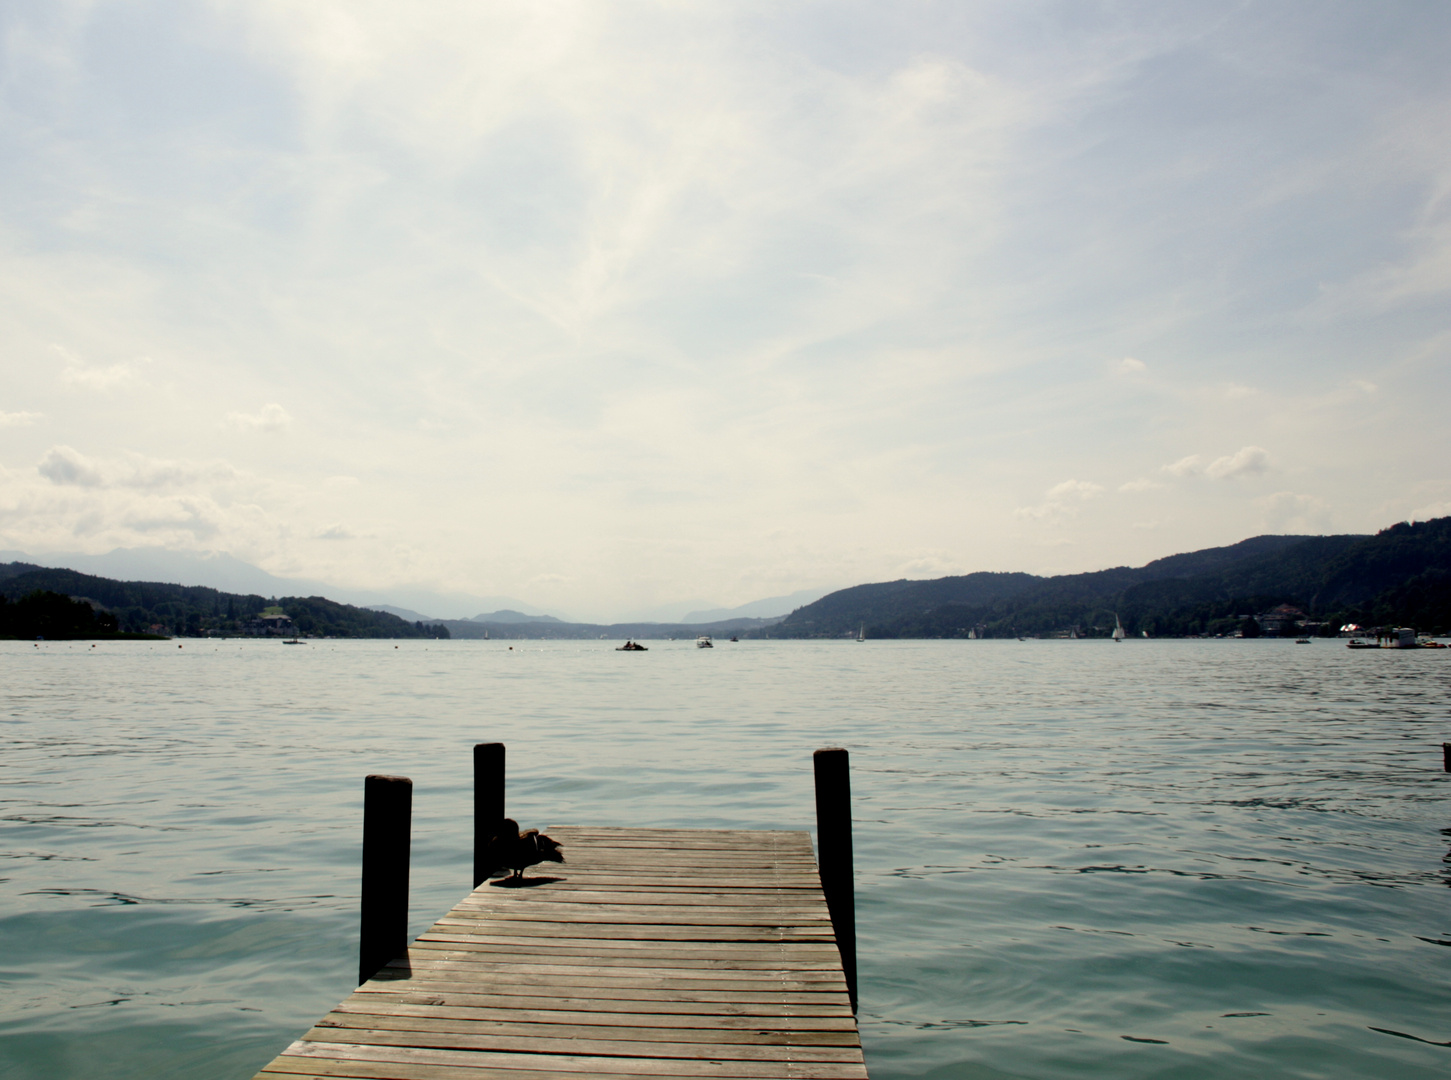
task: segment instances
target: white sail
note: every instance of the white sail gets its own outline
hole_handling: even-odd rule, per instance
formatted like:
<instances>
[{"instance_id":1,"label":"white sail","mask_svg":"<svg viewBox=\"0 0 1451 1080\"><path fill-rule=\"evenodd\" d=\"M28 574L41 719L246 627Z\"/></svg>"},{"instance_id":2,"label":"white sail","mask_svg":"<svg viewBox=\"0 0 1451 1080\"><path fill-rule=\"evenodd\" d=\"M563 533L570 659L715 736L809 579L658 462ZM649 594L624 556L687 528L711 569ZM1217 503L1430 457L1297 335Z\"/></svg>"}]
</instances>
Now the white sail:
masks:
<instances>
[{"instance_id":1,"label":"white sail","mask_svg":"<svg viewBox=\"0 0 1451 1080\"><path fill-rule=\"evenodd\" d=\"M1112 636L1114 641L1121 641L1127 636L1116 612L1115 619L1115 628Z\"/></svg>"}]
</instances>

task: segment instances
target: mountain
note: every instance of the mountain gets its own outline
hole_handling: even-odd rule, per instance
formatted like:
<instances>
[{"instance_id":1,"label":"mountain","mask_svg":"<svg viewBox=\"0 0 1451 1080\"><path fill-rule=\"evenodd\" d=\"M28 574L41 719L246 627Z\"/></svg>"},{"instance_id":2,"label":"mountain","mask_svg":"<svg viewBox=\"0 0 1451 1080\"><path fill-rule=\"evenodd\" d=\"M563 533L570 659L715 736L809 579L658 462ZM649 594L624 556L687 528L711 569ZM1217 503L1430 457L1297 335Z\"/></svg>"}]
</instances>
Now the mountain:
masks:
<instances>
[{"instance_id":1,"label":"mountain","mask_svg":"<svg viewBox=\"0 0 1451 1080\"><path fill-rule=\"evenodd\" d=\"M42 568L14 563L0 567L1 634L12 637L96 637L149 633L170 636L222 636L285 632L315 636L385 638L448 637L445 626L403 621L395 615L339 603L318 596L265 599L260 595L228 593L206 586L184 586L166 582L120 581L67 569ZM93 616L83 618L78 603Z\"/></svg>"},{"instance_id":2,"label":"mountain","mask_svg":"<svg viewBox=\"0 0 1451 1080\"><path fill-rule=\"evenodd\" d=\"M481 596L463 593L441 593L418 586L400 586L384 590L337 586L310 579L279 577L224 553L177 552L159 548L117 549L102 555L63 553L35 556L16 551L0 551L0 561L16 561L117 579L207 587L240 595L281 596L327 595L341 602L393 613L400 609L414 615L422 611L442 612L451 617L464 618L467 612L506 608L529 612L533 606L507 596Z\"/></svg>"},{"instance_id":3,"label":"mountain","mask_svg":"<svg viewBox=\"0 0 1451 1080\"><path fill-rule=\"evenodd\" d=\"M1371 625L1408 624L1427 630L1451 629L1451 517L1426 522L1396 524L1372 536L1257 536L1236 544L1165 557L1136 568L1120 567L1087 573L1046 577L1017 573L980 573L923 581L899 581L855 586L830 594L750 636L771 637L853 637L864 624L869 637L948 637L1059 634L1106 637L1119 617L1129 633L1161 636L1233 633L1249 617L1285 603L1303 611L1308 622L1322 624L1328 633L1345 621Z\"/></svg>"},{"instance_id":4,"label":"mountain","mask_svg":"<svg viewBox=\"0 0 1451 1080\"><path fill-rule=\"evenodd\" d=\"M771 619L783 617L797 608L815 601L826 595L830 590L811 589L798 591L791 594L758 600L732 608L716 608L686 612L677 622L683 624L706 624L741 618L754 618Z\"/></svg>"},{"instance_id":5,"label":"mountain","mask_svg":"<svg viewBox=\"0 0 1451 1080\"><path fill-rule=\"evenodd\" d=\"M528 615L515 610L505 609L490 613L474 615L470 622L503 624L540 622L563 624L563 620L547 615Z\"/></svg>"}]
</instances>

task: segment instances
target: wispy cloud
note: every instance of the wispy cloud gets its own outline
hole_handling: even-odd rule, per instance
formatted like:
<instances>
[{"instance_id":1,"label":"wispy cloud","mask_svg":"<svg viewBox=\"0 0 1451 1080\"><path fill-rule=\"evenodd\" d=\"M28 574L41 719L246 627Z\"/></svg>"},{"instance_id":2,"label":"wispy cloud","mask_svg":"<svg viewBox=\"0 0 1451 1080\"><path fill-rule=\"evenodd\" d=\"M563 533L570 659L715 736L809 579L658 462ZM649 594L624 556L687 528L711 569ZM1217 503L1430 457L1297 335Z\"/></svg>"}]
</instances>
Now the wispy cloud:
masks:
<instances>
[{"instance_id":1,"label":"wispy cloud","mask_svg":"<svg viewBox=\"0 0 1451 1080\"><path fill-rule=\"evenodd\" d=\"M42 413L24 411L20 412L6 412L0 411L0 427L16 427L30 425L43 418Z\"/></svg>"},{"instance_id":2,"label":"wispy cloud","mask_svg":"<svg viewBox=\"0 0 1451 1080\"><path fill-rule=\"evenodd\" d=\"M1243 447L1238 452L1209 460L1203 455L1190 455L1162 467L1161 473L1180 478L1197 475L1203 475L1215 480L1231 480L1243 477L1264 474L1270 467L1270 457L1267 451L1260 447L1251 445Z\"/></svg>"},{"instance_id":3,"label":"wispy cloud","mask_svg":"<svg viewBox=\"0 0 1451 1080\"><path fill-rule=\"evenodd\" d=\"M101 459L87 456L67 445L57 445L48 450L37 466L38 473L56 485L95 488L108 487L146 489L172 488L201 483L211 484L235 482L242 478L237 470L225 462L181 462L153 459L135 453L119 459Z\"/></svg>"},{"instance_id":4,"label":"wispy cloud","mask_svg":"<svg viewBox=\"0 0 1451 1080\"><path fill-rule=\"evenodd\" d=\"M1208 464L1205 468L1205 474L1211 478L1223 480L1262 474L1268 470L1270 465L1269 453L1259 446L1245 446L1234 454L1218 458Z\"/></svg>"},{"instance_id":5,"label":"wispy cloud","mask_svg":"<svg viewBox=\"0 0 1451 1080\"><path fill-rule=\"evenodd\" d=\"M1324 500L1316 496L1285 491L1280 491L1254 501L1263 512L1265 522L1271 529L1278 530L1294 529L1317 532L1328 530L1331 525L1331 510Z\"/></svg>"},{"instance_id":6,"label":"wispy cloud","mask_svg":"<svg viewBox=\"0 0 1451 1080\"><path fill-rule=\"evenodd\" d=\"M239 430L252 430L273 432L283 430L291 424L293 417L278 403L268 403L255 413L231 412L227 414L228 424Z\"/></svg>"}]
</instances>

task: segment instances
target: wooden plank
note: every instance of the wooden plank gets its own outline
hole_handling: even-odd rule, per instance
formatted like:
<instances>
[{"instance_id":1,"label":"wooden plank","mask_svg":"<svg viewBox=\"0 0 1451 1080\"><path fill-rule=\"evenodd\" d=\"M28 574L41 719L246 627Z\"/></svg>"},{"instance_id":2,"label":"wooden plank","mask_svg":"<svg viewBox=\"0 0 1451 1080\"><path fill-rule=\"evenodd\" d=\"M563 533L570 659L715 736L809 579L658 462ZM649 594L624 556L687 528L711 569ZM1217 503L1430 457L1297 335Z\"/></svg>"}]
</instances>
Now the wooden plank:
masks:
<instances>
[{"instance_id":1,"label":"wooden plank","mask_svg":"<svg viewBox=\"0 0 1451 1080\"><path fill-rule=\"evenodd\" d=\"M791 1002L774 999L750 1002L724 1002L689 999L659 998L638 998L560 997L553 994L533 997L508 991L495 993L480 992L477 987L463 991L434 988L394 992L374 989L365 984L349 1000L366 1000L376 995L379 1001L532 1011L541 1010L589 1011L603 1015L660 1016L789 1017L851 1018L849 1002L841 995L828 999L816 994L809 1002Z\"/></svg>"},{"instance_id":2,"label":"wooden plank","mask_svg":"<svg viewBox=\"0 0 1451 1080\"><path fill-rule=\"evenodd\" d=\"M467 1065L505 1069L513 1065L579 1075L613 1075L619 1073L637 1073L641 1075L691 1075L773 1079L784 1074L806 1080L857 1080L865 1077L865 1068L853 1062L771 1062L714 1060L704 1057L691 1059L555 1054L499 1053L482 1051L300 1041L292 1044L282 1056L327 1060L413 1064Z\"/></svg>"},{"instance_id":3,"label":"wooden plank","mask_svg":"<svg viewBox=\"0 0 1451 1080\"><path fill-rule=\"evenodd\" d=\"M583 1025L602 1028L625 1027L633 1030L736 1031L761 1034L779 1032L785 1035L833 1032L856 1038L855 1024L849 1016L821 1017L796 1014L785 1016L731 1016L712 1014L704 1016L668 1013L579 1011L545 1008L526 1009L415 1003L403 1000L403 996L369 995L339 1003L326 1020L338 1020L347 1015L374 1016L527 1024Z\"/></svg>"},{"instance_id":4,"label":"wooden plank","mask_svg":"<svg viewBox=\"0 0 1451 1080\"><path fill-rule=\"evenodd\" d=\"M803 1044L679 1041L643 1041L612 1038L557 1037L550 1034L505 1035L482 1032L473 1025L465 1025L467 1032L382 1029L375 1027L316 1027L304 1035L302 1041L332 1044L345 1036L347 1046L367 1046L608 1057L699 1058L740 1061L851 1062L861 1057L853 1047Z\"/></svg>"},{"instance_id":5,"label":"wooden plank","mask_svg":"<svg viewBox=\"0 0 1451 1080\"><path fill-rule=\"evenodd\" d=\"M523 885L486 881L258 1074L258 1078L347 1077L359 1080L564 1080L591 1075L613 1080L719 1077L725 1080L866 1080L860 1044L808 837L805 833L560 827L548 831L565 846L567 863L533 868Z\"/></svg>"},{"instance_id":6,"label":"wooden plank","mask_svg":"<svg viewBox=\"0 0 1451 1080\"><path fill-rule=\"evenodd\" d=\"M559 976L565 978L606 978L611 981L627 978L666 978L670 980L750 980L779 980L786 975L795 983L837 983L842 977L841 971L763 971L761 967L743 971L732 967L689 968L664 967L581 964L501 964L469 958L448 957L443 960L423 960L393 961L396 971L453 971L460 974L509 979Z\"/></svg>"},{"instance_id":7,"label":"wooden plank","mask_svg":"<svg viewBox=\"0 0 1451 1080\"><path fill-rule=\"evenodd\" d=\"M759 989L727 989L716 986L674 986L663 984L628 986L576 986L577 995L620 1002L689 1001L701 1003L755 1003L780 1002L794 1004L837 1004L848 999L845 992L798 990L782 991L773 986ZM479 981L464 976L456 978L439 977L411 979L404 984L423 992L437 993L450 991L460 993L479 990ZM534 979L507 988L510 996L556 999L561 990L569 988L568 980L552 985L546 985ZM386 989L391 984L376 978L359 988L358 993L372 992L374 984Z\"/></svg>"}]
</instances>

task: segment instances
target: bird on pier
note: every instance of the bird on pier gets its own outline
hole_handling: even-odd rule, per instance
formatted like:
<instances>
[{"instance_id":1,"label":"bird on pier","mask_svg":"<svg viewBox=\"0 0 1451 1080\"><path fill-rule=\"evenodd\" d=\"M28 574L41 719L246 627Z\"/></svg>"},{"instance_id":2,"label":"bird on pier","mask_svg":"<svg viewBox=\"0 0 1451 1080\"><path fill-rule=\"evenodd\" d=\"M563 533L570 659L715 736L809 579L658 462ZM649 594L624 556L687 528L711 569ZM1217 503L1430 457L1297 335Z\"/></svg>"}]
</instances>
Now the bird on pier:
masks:
<instances>
[{"instance_id":1,"label":"bird on pier","mask_svg":"<svg viewBox=\"0 0 1451 1080\"><path fill-rule=\"evenodd\" d=\"M528 829L521 832L516 821L506 818L488 844L487 852L491 865L513 869L512 880L522 880L524 868L546 861L565 862L561 844L535 829Z\"/></svg>"}]
</instances>

